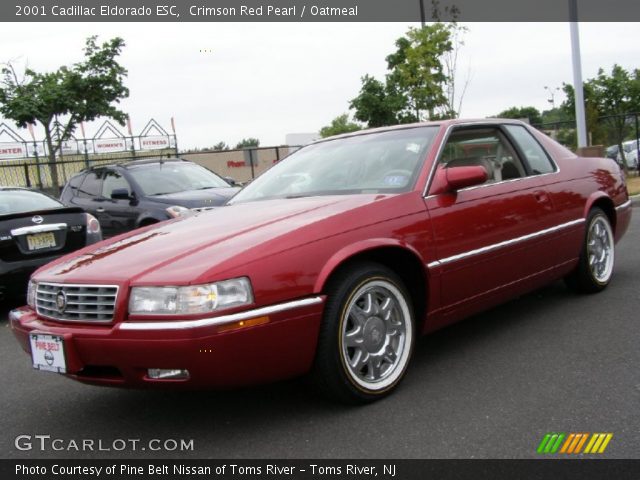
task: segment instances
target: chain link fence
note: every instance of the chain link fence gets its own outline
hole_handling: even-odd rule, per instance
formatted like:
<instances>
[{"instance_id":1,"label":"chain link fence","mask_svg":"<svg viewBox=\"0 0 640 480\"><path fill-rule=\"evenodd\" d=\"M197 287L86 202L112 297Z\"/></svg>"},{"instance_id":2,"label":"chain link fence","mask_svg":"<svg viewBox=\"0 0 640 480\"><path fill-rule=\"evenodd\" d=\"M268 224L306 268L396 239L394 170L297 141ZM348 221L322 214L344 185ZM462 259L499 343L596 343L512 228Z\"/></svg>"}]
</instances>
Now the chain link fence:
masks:
<instances>
[{"instance_id":1,"label":"chain link fence","mask_svg":"<svg viewBox=\"0 0 640 480\"><path fill-rule=\"evenodd\" d=\"M626 165L627 169L631 171L637 171L640 167L638 160L640 156L640 113L634 112L626 114L587 118L587 131L589 145L594 145L602 146L604 155L615 160L622 166ZM577 133L575 120L539 124L534 126L570 149L575 151L577 147Z\"/></svg>"},{"instance_id":2,"label":"chain link fence","mask_svg":"<svg viewBox=\"0 0 640 480\"><path fill-rule=\"evenodd\" d=\"M57 196L64 185L73 175L87 168L103 165L124 163L143 159L175 157L175 150L164 150L131 156L126 154L82 155L66 156L53 162L43 158L4 160L0 162L0 186L15 186L35 188ZM299 148L298 146L278 146L276 147L260 147L237 150L209 151L182 153L179 157L198 163L221 176L233 178L237 183L247 183L286 156ZM54 176L57 172L58 188L55 187Z\"/></svg>"}]
</instances>

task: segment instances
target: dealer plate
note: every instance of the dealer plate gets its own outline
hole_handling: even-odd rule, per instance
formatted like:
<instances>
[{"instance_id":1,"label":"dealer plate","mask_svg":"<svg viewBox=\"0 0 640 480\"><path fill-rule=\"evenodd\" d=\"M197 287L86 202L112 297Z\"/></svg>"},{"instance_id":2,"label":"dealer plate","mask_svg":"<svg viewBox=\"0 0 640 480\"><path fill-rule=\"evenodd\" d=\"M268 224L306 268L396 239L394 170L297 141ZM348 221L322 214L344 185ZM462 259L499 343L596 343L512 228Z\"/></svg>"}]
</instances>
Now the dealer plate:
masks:
<instances>
[{"instance_id":1,"label":"dealer plate","mask_svg":"<svg viewBox=\"0 0 640 480\"><path fill-rule=\"evenodd\" d=\"M31 251L54 247L56 246L56 242L54 234L50 232L35 234L26 236L28 248Z\"/></svg>"},{"instance_id":2,"label":"dealer plate","mask_svg":"<svg viewBox=\"0 0 640 480\"><path fill-rule=\"evenodd\" d=\"M59 373L66 373L66 362L64 350L64 341L62 336L36 333L30 333L30 340L33 368L35 369Z\"/></svg>"}]
</instances>

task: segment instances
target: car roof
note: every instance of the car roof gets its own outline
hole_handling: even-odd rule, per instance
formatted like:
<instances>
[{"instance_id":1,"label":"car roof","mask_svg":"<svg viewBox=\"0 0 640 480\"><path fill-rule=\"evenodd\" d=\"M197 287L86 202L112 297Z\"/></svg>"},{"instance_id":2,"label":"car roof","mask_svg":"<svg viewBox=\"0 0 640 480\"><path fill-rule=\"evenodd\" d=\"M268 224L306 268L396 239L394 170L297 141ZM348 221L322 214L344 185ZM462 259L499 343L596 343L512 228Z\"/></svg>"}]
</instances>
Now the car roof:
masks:
<instances>
[{"instance_id":1,"label":"car roof","mask_svg":"<svg viewBox=\"0 0 640 480\"><path fill-rule=\"evenodd\" d=\"M442 126L447 127L455 125L483 124L487 125L496 124L506 124L529 125L521 120L512 119L492 118L477 119L452 119L433 121L404 124L380 127L362 130L333 136L317 140L310 145L343 138L347 138L383 132L423 127L438 127Z\"/></svg>"},{"instance_id":2,"label":"car roof","mask_svg":"<svg viewBox=\"0 0 640 480\"><path fill-rule=\"evenodd\" d=\"M148 158L118 163L96 165L84 169L72 176L75 176L95 170L107 168L121 168L126 169L143 165L148 165L172 162L194 163L188 160L177 157L164 158L160 157L155 157L153 158Z\"/></svg>"}]
</instances>

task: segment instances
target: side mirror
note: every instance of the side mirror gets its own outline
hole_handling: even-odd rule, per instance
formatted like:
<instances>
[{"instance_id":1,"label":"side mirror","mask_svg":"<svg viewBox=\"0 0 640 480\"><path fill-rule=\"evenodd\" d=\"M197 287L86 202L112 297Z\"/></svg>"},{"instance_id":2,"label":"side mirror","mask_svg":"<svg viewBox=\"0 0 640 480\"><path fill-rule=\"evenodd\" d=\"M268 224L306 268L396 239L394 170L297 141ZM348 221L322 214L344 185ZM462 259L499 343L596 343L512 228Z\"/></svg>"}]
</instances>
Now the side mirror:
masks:
<instances>
[{"instance_id":1,"label":"side mirror","mask_svg":"<svg viewBox=\"0 0 640 480\"><path fill-rule=\"evenodd\" d=\"M233 177L224 176L223 179L232 186L237 186L238 184Z\"/></svg>"},{"instance_id":2,"label":"side mirror","mask_svg":"<svg viewBox=\"0 0 640 480\"><path fill-rule=\"evenodd\" d=\"M133 198L129 193L128 189L122 188L118 188L120 189L114 189L111 194L111 199L118 200L132 200Z\"/></svg>"},{"instance_id":3,"label":"side mirror","mask_svg":"<svg viewBox=\"0 0 640 480\"><path fill-rule=\"evenodd\" d=\"M486 182L489 177L485 168L481 166L459 166L461 167L442 168L438 168L431 188L430 195L434 195L449 192L453 192L468 187L480 185Z\"/></svg>"},{"instance_id":4,"label":"side mirror","mask_svg":"<svg viewBox=\"0 0 640 480\"><path fill-rule=\"evenodd\" d=\"M463 167L454 167L445 169L447 182L451 190L459 190L465 188L482 184L486 182L488 178L488 176L485 168L481 166L465 166Z\"/></svg>"}]
</instances>

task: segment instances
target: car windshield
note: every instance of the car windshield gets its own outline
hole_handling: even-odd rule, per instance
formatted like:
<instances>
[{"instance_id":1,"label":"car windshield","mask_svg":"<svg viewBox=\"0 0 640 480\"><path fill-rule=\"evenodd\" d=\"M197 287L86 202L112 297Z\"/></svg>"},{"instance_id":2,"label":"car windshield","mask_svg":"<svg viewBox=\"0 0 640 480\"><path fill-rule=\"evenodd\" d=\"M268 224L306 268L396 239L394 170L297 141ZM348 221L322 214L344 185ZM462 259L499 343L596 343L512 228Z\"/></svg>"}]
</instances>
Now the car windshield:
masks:
<instances>
[{"instance_id":1,"label":"car windshield","mask_svg":"<svg viewBox=\"0 0 640 480\"><path fill-rule=\"evenodd\" d=\"M437 126L409 128L342 138L309 145L294 153L267 171L235 196L229 203L233 204L273 198L288 198L308 196L368 193L400 193L410 190L414 184L428 149L438 129Z\"/></svg>"},{"instance_id":2,"label":"car windshield","mask_svg":"<svg viewBox=\"0 0 640 480\"><path fill-rule=\"evenodd\" d=\"M33 211L54 209L64 207L61 203L47 196L40 193L26 190L0 190L0 215L20 213Z\"/></svg>"},{"instance_id":3,"label":"car windshield","mask_svg":"<svg viewBox=\"0 0 640 480\"><path fill-rule=\"evenodd\" d=\"M193 163L173 161L135 166L128 169L131 176L140 187L146 196L169 194L193 190L201 190L215 188L226 188L231 186L217 175L203 167Z\"/></svg>"}]
</instances>

